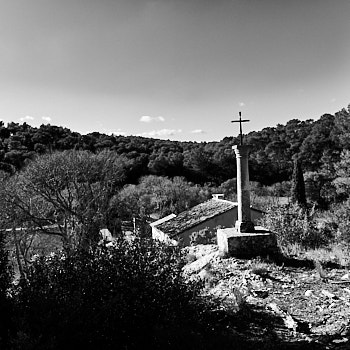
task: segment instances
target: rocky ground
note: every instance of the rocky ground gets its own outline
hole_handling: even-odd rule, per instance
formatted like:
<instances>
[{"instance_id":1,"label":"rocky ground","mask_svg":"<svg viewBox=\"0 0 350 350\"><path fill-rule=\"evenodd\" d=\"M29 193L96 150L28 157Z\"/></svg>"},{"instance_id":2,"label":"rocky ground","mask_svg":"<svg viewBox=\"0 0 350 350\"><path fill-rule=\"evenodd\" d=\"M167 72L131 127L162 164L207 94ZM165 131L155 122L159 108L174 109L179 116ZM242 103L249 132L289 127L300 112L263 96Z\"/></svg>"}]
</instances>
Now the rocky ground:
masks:
<instances>
[{"instance_id":1,"label":"rocky ground","mask_svg":"<svg viewBox=\"0 0 350 350\"><path fill-rule=\"evenodd\" d=\"M350 277L346 268L334 264L326 266L306 260L290 259L282 258L277 261L257 259L252 260L231 258L222 258L214 245L198 246L186 248L189 263L184 267L184 272L190 279L199 278L205 281L204 297L219 300L218 307L228 315L232 315L231 322L226 324L227 330L261 344L266 344L266 349L272 344L280 344L280 348L350 349Z\"/></svg>"}]
</instances>

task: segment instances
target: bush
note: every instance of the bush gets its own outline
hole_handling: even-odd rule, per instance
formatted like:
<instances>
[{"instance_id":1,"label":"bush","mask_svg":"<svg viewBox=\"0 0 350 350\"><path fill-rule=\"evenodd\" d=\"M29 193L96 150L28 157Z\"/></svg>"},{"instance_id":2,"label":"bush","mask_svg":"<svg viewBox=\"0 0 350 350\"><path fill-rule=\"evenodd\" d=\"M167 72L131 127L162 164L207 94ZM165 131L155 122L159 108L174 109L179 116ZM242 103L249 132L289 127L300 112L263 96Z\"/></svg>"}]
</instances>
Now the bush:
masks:
<instances>
[{"instance_id":1,"label":"bush","mask_svg":"<svg viewBox=\"0 0 350 350\"><path fill-rule=\"evenodd\" d=\"M328 213L327 222L328 226L332 226L336 233L336 239L338 243L346 242L344 243L350 243L350 198L344 202L335 204L331 207Z\"/></svg>"},{"instance_id":2,"label":"bush","mask_svg":"<svg viewBox=\"0 0 350 350\"><path fill-rule=\"evenodd\" d=\"M9 288L11 282L12 276L12 272L9 265L8 258L8 253L6 249L5 248L5 243L4 236L0 231L0 298L6 297L7 293L7 289Z\"/></svg>"},{"instance_id":3,"label":"bush","mask_svg":"<svg viewBox=\"0 0 350 350\"><path fill-rule=\"evenodd\" d=\"M190 244L192 245L205 244L216 244L217 240L217 229L221 227L222 226L217 226L216 228L212 229L208 227L199 231L195 232L193 232L190 236Z\"/></svg>"},{"instance_id":4,"label":"bush","mask_svg":"<svg viewBox=\"0 0 350 350\"><path fill-rule=\"evenodd\" d=\"M8 261L8 254L5 248L4 235L0 232L0 348L3 348L5 343L6 343L9 330L10 306L10 301L8 296L8 292L10 285L12 277L12 272L9 266Z\"/></svg>"},{"instance_id":5,"label":"bush","mask_svg":"<svg viewBox=\"0 0 350 350\"><path fill-rule=\"evenodd\" d=\"M130 243L120 240L110 248L100 247L91 252L79 252L71 256L61 253L39 258L35 261L28 275L27 281L20 283L16 298L17 308L17 331L12 343L13 348L25 349L100 348L106 349L119 348L140 348L146 344L156 347L168 347L179 341L178 330L190 336L196 332L195 326L205 310L203 306L199 307L199 294L201 287L197 282L187 283L182 276L183 258L179 250L154 241L136 238Z\"/></svg>"},{"instance_id":6,"label":"bush","mask_svg":"<svg viewBox=\"0 0 350 350\"><path fill-rule=\"evenodd\" d=\"M315 248L327 244L332 238L332 232L326 228L319 225L316 220L314 211L306 208L301 207L296 204L290 204L284 205L270 207L267 212L263 217L260 224L275 233L277 238L278 243L281 248L288 245L294 244L298 244L303 247L308 248Z\"/></svg>"}]
</instances>

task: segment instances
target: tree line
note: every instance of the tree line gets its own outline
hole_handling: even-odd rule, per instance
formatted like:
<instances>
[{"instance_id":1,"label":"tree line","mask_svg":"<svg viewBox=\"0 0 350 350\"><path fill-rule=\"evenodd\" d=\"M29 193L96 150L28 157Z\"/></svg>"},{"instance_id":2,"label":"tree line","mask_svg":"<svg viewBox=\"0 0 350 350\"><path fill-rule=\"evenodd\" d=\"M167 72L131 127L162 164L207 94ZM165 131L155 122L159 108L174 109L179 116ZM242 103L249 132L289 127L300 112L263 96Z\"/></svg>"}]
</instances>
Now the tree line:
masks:
<instances>
[{"instance_id":1,"label":"tree line","mask_svg":"<svg viewBox=\"0 0 350 350\"><path fill-rule=\"evenodd\" d=\"M73 150L83 150L97 153L107 149L132 161L132 170L126 183L136 183L140 177L147 175L167 176L171 178L179 176L197 184L203 184L207 183L218 185L236 176L235 156L231 146L240 143L239 137L226 137L218 142L204 142L200 143L163 140L132 136L108 135L96 132L83 135L65 128L48 124L36 128L25 123L21 124L12 122L5 125L0 121L0 169L12 174L21 169L27 162L38 154L48 154L56 151ZM350 104L347 109L343 109L333 115L325 114L315 121L311 119L303 121L292 119L284 125L280 124L244 135L244 143L251 146L250 161L250 179L265 185L286 181L291 179L293 171L293 160L298 157L302 162L304 172L317 172L330 169L341 160L342 151L350 149Z\"/></svg>"}]
</instances>

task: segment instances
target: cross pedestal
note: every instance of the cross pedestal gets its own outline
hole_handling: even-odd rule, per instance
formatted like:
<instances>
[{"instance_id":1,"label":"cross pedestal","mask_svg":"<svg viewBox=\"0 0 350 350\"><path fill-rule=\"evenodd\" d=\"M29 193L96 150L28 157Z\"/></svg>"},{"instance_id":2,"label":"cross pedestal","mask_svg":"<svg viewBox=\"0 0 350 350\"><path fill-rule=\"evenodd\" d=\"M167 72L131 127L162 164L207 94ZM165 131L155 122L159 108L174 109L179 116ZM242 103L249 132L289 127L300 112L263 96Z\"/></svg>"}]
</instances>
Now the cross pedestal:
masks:
<instances>
[{"instance_id":1,"label":"cross pedestal","mask_svg":"<svg viewBox=\"0 0 350 350\"><path fill-rule=\"evenodd\" d=\"M233 256L237 258L249 258L259 256L274 256L279 253L275 234L262 227L256 226L255 231L251 233L247 232L243 233L238 232L235 228L218 229L217 234L217 242L220 252L227 256Z\"/></svg>"}]
</instances>

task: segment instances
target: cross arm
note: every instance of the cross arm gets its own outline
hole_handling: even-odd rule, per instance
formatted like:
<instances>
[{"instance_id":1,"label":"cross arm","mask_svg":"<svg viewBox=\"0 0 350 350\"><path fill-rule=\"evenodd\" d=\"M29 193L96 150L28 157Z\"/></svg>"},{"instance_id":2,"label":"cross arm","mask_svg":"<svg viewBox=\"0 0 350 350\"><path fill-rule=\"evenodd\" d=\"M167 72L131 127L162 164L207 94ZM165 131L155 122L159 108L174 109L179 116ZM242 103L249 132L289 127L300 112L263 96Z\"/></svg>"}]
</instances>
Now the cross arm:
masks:
<instances>
[{"instance_id":1,"label":"cross arm","mask_svg":"<svg viewBox=\"0 0 350 350\"><path fill-rule=\"evenodd\" d=\"M234 120L230 122L233 122L231 123L238 122L240 123L241 122L248 122L251 120Z\"/></svg>"}]
</instances>

